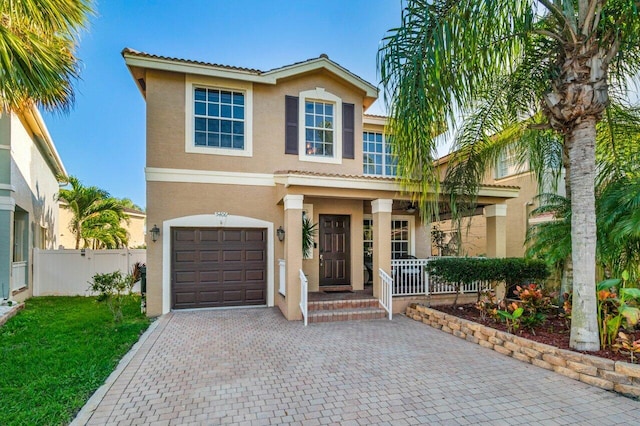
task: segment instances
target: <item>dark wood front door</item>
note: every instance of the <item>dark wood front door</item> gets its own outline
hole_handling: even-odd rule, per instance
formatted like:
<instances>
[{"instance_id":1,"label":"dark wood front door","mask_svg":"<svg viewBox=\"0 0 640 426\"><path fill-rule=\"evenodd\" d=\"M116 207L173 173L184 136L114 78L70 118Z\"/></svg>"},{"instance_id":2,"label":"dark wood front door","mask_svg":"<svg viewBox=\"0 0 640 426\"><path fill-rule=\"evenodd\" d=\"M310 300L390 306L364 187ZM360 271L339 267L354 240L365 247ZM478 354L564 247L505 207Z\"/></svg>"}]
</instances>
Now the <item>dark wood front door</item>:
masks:
<instances>
[{"instance_id":1,"label":"dark wood front door","mask_svg":"<svg viewBox=\"0 0 640 426\"><path fill-rule=\"evenodd\" d=\"M345 215L320 215L320 228L319 232L320 244L320 278L319 282L320 286L350 285L350 217Z\"/></svg>"}]
</instances>

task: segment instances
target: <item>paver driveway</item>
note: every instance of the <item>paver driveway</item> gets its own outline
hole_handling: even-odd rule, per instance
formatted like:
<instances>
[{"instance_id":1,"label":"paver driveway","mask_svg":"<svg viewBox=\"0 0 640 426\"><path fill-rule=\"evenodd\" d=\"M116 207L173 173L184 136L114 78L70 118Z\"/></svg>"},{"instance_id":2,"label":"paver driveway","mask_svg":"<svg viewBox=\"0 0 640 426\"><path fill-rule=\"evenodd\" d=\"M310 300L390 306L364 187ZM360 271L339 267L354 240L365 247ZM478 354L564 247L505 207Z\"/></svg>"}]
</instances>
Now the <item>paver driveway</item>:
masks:
<instances>
[{"instance_id":1,"label":"paver driveway","mask_svg":"<svg viewBox=\"0 0 640 426\"><path fill-rule=\"evenodd\" d=\"M391 321L385 320L315 324L305 327L299 322L287 322L276 309L244 309L240 310L206 310L172 313L163 317L109 389L95 411L85 410L78 422L93 424L278 424L286 423L315 424L539 424L637 424L640 420L640 402L605 391L512 359L400 316Z\"/></svg>"}]
</instances>

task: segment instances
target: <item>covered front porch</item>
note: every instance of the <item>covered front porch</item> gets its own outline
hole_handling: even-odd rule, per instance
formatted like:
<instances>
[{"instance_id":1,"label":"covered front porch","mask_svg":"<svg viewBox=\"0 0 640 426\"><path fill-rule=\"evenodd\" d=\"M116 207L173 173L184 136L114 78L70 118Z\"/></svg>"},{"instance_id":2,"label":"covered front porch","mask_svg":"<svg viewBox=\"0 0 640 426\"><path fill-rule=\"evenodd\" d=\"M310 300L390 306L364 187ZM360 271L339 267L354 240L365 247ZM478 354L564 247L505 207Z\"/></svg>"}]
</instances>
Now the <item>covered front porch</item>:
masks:
<instances>
[{"instance_id":1,"label":"covered front porch","mask_svg":"<svg viewBox=\"0 0 640 426\"><path fill-rule=\"evenodd\" d=\"M278 293L275 301L288 320L303 320L308 298L312 295L334 291L352 292L377 299L391 313L394 298L420 297L451 292L447 286L430 283L424 267L432 255L430 222L422 220L418 210L396 180L363 176L341 176L299 172L280 172L276 177L278 196L283 207L283 220L281 230L282 257L279 261L277 273ZM483 206L486 219L486 254L490 257L504 257L506 244L506 199L518 196L517 188L490 187L481 192L479 204ZM302 251L302 217L308 217L317 227L314 248L305 256Z\"/></svg>"}]
</instances>

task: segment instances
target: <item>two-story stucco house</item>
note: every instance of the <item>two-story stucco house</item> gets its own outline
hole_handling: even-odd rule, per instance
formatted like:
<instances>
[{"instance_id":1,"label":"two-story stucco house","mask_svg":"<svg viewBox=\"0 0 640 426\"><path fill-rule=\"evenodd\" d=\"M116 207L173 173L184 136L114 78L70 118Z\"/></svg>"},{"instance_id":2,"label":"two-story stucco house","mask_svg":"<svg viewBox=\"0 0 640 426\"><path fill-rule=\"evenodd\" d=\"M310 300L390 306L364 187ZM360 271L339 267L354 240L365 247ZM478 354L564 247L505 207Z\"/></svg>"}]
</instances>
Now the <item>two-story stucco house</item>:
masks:
<instances>
[{"instance_id":1,"label":"two-story stucco house","mask_svg":"<svg viewBox=\"0 0 640 426\"><path fill-rule=\"evenodd\" d=\"M384 130L386 118L364 114L378 96L377 88L324 56L266 71L158 56L125 48L122 55L146 103L146 165L148 230L157 225L160 233L147 237L148 257L148 282L147 305L149 315L160 315L173 309L251 305L278 306L287 319L300 319L300 270L307 277L310 292L346 289L360 291L368 281L373 281L373 295L380 296L379 269L390 273L392 259L410 256L427 257L431 252L429 229L395 179L395 166ZM487 220L487 255L504 256L505 232L504 201L517 196L517 187L486 186L479 195ZM319 226L310 258L304 259L301 242L303 213Z\"/></svg>"},{"instance_id":2,"label":"two-story stucco house","mask_svg":"<svg viewBox=\"0 0 640 426\"><path fill-rule=\"evenodd\" d=\"M32 295L32 274L33 248L52 249L56 247L58 230L58 206L55 198L59 188L57 176L67 177L65 169L40 114L36 108L32 107L16 113L0 112L0 299L24 300Z\"/></svg>"}]
</instances>

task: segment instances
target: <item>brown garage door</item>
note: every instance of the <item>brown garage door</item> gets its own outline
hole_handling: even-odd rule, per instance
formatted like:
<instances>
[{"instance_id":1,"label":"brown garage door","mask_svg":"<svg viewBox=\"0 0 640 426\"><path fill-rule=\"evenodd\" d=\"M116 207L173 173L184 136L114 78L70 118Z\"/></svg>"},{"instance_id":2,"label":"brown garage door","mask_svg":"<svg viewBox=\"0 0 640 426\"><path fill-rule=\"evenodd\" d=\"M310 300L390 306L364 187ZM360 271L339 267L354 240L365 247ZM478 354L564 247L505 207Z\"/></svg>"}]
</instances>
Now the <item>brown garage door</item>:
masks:
<instances>
[{"instance_id":1,"label":"brown garage door","mask_svg":"<svg viewBox=\"0 0 640 426\"><path fill-rule=\"evenodd\" d=\"M172 228L172 308L176 309L252 305L266 305L266 229L206 228Z\"/></svg>"}]
</instances>

